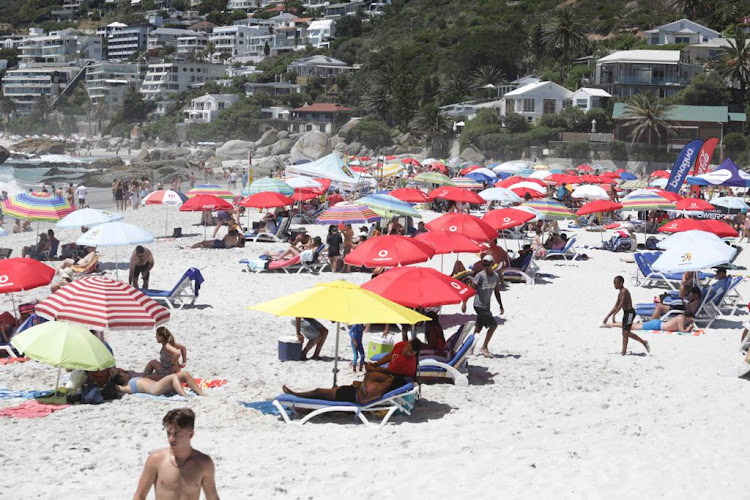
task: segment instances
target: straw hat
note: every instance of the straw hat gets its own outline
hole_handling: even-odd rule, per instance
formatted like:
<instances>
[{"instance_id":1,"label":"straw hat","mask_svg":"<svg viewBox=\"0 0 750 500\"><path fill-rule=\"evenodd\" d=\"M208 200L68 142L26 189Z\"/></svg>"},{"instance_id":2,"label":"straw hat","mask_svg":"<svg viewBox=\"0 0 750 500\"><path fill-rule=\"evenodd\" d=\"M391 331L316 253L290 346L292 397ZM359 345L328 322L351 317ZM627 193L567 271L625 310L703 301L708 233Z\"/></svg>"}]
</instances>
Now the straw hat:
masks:
<instances>
[{"instance_id":1,"label":"straw hat","mask_svg":"<svg viewBox=\"0 0 750 500\"><path fill-rule=\"evenodd\" d=\"M66 268L61 270L62 278L65 279L72 280L74 276L74 272L72 268Z\"/></svg>"}]
</instances>

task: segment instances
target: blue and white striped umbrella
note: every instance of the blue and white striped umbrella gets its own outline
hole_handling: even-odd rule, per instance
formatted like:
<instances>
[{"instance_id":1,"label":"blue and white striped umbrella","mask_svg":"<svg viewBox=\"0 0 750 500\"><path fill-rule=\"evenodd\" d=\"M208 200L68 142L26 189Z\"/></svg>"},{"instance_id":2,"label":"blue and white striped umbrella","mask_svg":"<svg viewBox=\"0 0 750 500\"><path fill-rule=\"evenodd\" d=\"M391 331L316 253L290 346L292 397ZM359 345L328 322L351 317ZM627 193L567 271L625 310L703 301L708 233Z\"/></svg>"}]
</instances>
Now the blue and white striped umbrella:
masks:
<instances>
[{"instance_id":1,"label":"blue and white striped umbrella","mask_svg":"<svg viewBox=\"0 0 750 500\"><path fill-rule=\"evenodd\" d=\"M417 218L422 218L417 210L413 208L410 204L400 200L388 194L372 194L357 200L357 203L368 207L383 217L402 216L409 216Z\"/></svg>"},{"instance_id":2,"label":"blue and white striped umbrella","mask_svg":"<svg viewBox=\"0 0 750 500\"><path fill-rule=\"evenodd\" d=\"M264 179L259 179L253 182L247 190L247 194L243 191L243 195L251 195L263 192L273 192L282 194L290 197L294 195L294 189L289 185L279 179L273 178L262 178Z\"/></svg>"}]
</instances>

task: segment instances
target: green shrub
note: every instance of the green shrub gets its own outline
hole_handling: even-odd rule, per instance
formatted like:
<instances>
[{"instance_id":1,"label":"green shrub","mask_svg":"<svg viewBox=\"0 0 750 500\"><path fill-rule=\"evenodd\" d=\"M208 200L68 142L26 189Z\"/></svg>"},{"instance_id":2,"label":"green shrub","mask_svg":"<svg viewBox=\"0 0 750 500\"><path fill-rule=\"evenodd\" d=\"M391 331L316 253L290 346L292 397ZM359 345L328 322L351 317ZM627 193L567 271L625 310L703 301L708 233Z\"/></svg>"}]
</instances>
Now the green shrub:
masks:
<instances>
[{"instance_id":1,"label":"green shrub","mask_svg":"<svg viewBox=\"0 0 750 500\"><path fill-rule=\"evenodd\" d=\"M351 131L351 136L366 147L373 150L378 148L390 146L392 143L390 129L385 122L374 116L369 116L358 121Z\"/></svg>"}]
</instances>

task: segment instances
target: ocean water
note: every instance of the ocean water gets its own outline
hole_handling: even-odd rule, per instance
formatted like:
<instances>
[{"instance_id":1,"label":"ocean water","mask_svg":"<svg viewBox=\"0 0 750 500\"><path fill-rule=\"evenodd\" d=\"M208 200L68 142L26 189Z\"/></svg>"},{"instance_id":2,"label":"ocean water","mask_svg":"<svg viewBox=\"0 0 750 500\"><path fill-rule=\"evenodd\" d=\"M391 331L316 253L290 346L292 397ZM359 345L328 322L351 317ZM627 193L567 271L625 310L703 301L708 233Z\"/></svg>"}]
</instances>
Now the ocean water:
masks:
<instances>
[{"instance_id":1,"label":"ocean water","mask_svg":"<svg viewBox=\"0 0 750 500\"><path fill-rule=\"evenodd\" d=\"M55 164L59 164L58 167L71 172L67 175L72 183L87 171L91 170L88 165L97 158L90 157L82 159L65 155L43 155L36 159L22 160L10 158L0 166L0 191L6 191L11 195L26 191L30 188L41 190L44 174ZM47 165L40 167L34 167L45 162Z\"/></svg>"}]
</instances>

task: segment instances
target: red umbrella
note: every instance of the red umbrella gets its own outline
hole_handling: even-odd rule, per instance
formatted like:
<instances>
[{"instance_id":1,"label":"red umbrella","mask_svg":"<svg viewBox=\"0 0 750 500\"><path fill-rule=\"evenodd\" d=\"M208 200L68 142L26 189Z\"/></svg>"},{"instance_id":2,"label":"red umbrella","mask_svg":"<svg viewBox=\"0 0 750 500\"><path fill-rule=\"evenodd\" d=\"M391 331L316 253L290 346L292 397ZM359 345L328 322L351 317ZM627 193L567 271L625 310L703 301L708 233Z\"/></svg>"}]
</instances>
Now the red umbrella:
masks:
<instances>
[{"instance_id":1,"label":"red umbrella","mask_svg":"<svg viewBox=\"0 0 750 500\"><path fill-rule=\"evenodd\" d=\"M432 199L428 194L421 190L414 188L400 188L390 192L390 195L402 201L412 203L419 203L428 202L432 200Z\"/></svg>"},{"instance_id":2,"label":"red umbrella","mask_svg":"<svg viewBox=\"0 0 750 500\"><path fill-rule=\"evenodd\" d=\"M425 243L433 247L436 255L454 253L475 253L482 250L482 246L464 235L456 233L451 233L441 230L432 230L417 235L415 239Z\"/></svg>"},{"instance_id":3,"label":"red umbrella","mask_svg":"<svg viewBox=\"0 0 750 500\"><path fill-rule=\"evenodd\" d=\"M431 231L443 230L448 232L461 234L475 241L482 242L497 239L497 231L486 222L474 216L466 214L450 213L441 216L427 223L426 227Z\"/></svg>"},{"instance_id":4,"label":"red umbrella","mask_svg":"<svg viewBox=\"0 0 750 500\"><path fill-rule=\"evenodd\" d=\"M435 163L431 165L430 166L430 170L436 171L434 170L440 171L440 172L445 174L447 172L447 168L446 165L439 163Z\"/></svg>"},{"instance_id":5,"label":"red umbrella","mask_svg":"<svg viewBox=\"0 0 750 500\"><path fill-rule=\"evenodd\" d=\"M270 192L263 192L254 194L243 199L239 204L241 207L264 208L281 207L291 205L295 202L293 199L280 193Z\"/></svg>"},{"instance_id":6,"label":"red umbrella","mask_svg":"<svg viewBox=\"0 0 750 500\"><path fill-rule=\"evenodd\" d=\"M421 166L421 163L417 160L413 158L406 158L402 160L401 159L401 163L406 164L410 164L414 166Z\"/></svg>"},{"instance_id":7,"label":"red umbrella","mask_svg":"<svg viewBox=\"0 0 750 500\"><path fill-rule=\"evenodd\" d=\"M369 170L365 167L359 166L350 166L349 168L353 171L361 173L366 172Z\"/></svg>"},{"instance_id":8,"label":"red umbrella","mask_svg":"<svg viewBox=\"0 0 750 500\"><path fill-rule=\"evenodd\" d=\"M428 194L432 198L438 198L458 202L478 204L483 204L487 202L477 194L469 190L452 186L443 186L433 190Z\"/></svg>"},{"instance_id":9,"label":"red umbrella","mask_svg":"<svg viewBox=\"0 0 750 500\"><path fill-rule=\"evenodd\" d=\"M465 175L472 172L477 169L482 168L478 165L472 165L461 170L460 173L461 175Z\"/></svg>"},{"instance_id":10,"label":"red umbrella","mask_svg":"<svg viewBox=\"0 0 750 500\"><path fill-rule=\"evenodd\" d=\"M311 200L321 195L312 190L295 190L295 192L291 199L296 202L301 202Z\"/></svg>"},{"instance_id":11,"label":"red umbrella","mask_svg":"<svg viewBox=\"0 0 750 500\"><path fill-rule=\"evenodd\" d=\"M678 201L675 206L676 210L695 211L699 211L712 210L716 208L709 203L702 199L698 198L685 198Z\"/></svg>"},{"instance_id":12,"label":"red umbrella","mask_svg":"<svg viewBox=\"0 0 750 500\"><path fill-rule=\"evenodd\" d=\"M590 165L586 164L582 164L575 168L579 171L584 172L593 172L594 170Z\"/></svg>"},{"instance_id":13,"label":"red umbrella","mask_svg":"<svg viewBox=\"0 0 750 500\"><path fill-rule=\"evenodd\" d=\"M10 258L0 260L0 293L10 293L28 290L47 285L51 282L55 274L55 269L45 264L34 259L26 258Z\"/></svg>"},{"instance_id":14,"label":"red umbrella","mask_svg":"<svg viewBox=\"0 0 750 500\"><path fill-rule=\"evenodd\" d=\"M527 211L513 208L503 208L488 212L481 218L495 229L499 231L519 226L535 218L535 215Z\"/></svg>"},{"instance_id":15,"label":"red umbrella","mask_svg":"<svg viewBox=\"0 0 750 500\"><path fill-rule=\"evenodd\" d=\"M673 202L676 202L682 200L682 196L677 193L672 192L661 189L650 189L659 196Z\"/></svg>"},{"instance_id":16,"label":"red umbrella","mask_svg":"<svg viewBox=\"0 0 750 500\"><path fill-rule=\"evenodd\" d=\"M738 232L728 224L722 221L714 220L702 220L687 218L683 218L674 220L659 228L659 232L670 233L682 232L692 230L699 230L712 233L722 238L733 237L738 237Z\"/></svg>"},{"instance_id":17,"label":"red umbrella","mask_svg":"<svg viewBox=\"0 0 750 500\"><path fill-rule=\"evenodd\" d=\"M367 156L362 156L361 158L360 156L360 161L370 161L371 159L371 157Z\"/></svg>"},{"instance_id":18,"label":"red umbrella","mask_svg":"<svg viewBox=\"0 0 750 500\"><path fill-rule=\"evenodd\" d=\"M585 215L593 213L603 213L610 212L622 209L623 205L612 201L606 200L597 200L585 204L575 213L580 216Z\"/></svg>"},{"instance_id":19,"label":"red umbrella","mask_svg":"<svg viewBox=\"0 0 750 500\"><path fill-rule=\"evenodd\" d=\"M103 276L97 276L77 280L60 289L35 306L35 310L40 316L50 320L59 320L77 323L99 329L109 328L111 330L148 330L166 323L171 316L168 310L140 291L129 285Z\"/></svg>"},{"instance_id":20,"label":"red umbrella","mask_svg":"<svg viewBox=\"0 0 750 500\"><path fill-rule=\"evenodd\" d=\"M614 172L619 175L620 174L627 172L627 170L623 168L619 168L621 169L616 169Z\"/></svg>"},{"instance_id":21,"label":"red umbrella","mask_svg":"<svg viewBox=\"0 0 750 500\"><path fill-rule=\"evenodd\" d=\"M528 178L517 176L511 176L494 184L495 187L509 188L516 184L520 182L530 182L535 183L546 189L547 186L544 181L538 179L532 178ZM546 179L548 179L556 175L561 175L559 174L553 174Z\"/></svg>"},{"instance_id":22,"label":"red umbrella","mask_svg":"<svg viewBox=\"0 0 750 500\"><path fill-rule=\"evenodd\" d=\"M573 175L564 175L564 173L560 179L556 181L557 186L558 185L562 185L563 183L568 184L579 184L583 182L581 178L577 176Z\"/></svg>"},{"instance_id":23,"label":"red umbrella","mask_svg":"<svg viewBox=\"0 0 750 500\"><path fill-rule=\"evenodd\" d=\"M232 209L232 205L227 201L214 195L197 195L187 201L180 206L180 211L204 211L227 210Z\"/></svg>"},{"instance_id":24,"label":"red umbrella","mask_svg":"<svg viewBox=\"0 0 750 500\"><path fill-rule=\"evenodd\" d=\"M664 170L658 170L651 173L649 177L654 178L668 178L670 177L670 173L668 171Z\"/></svg>"},{"instance_id":25,"label":"red umbrella","mask_svg":"<svg viewBox=\"0 0 750 500\"><path fill-rule=\"evenodd\" d=\"M600 176L593 175L589 174L585 174L585 175L580 176L580 178L583 182L595 184L599 184L605 182L607 182L606 178L604 179Z\"/></svg>"},{"instance_id":26,"label":"red umbrella","mask_svg":"<svg viewBox=\"0 0 750 500\"><path fill-rule=\"evenodd\" d=\"M707 231L713 233L722 238L734 237L738 237L738 231L725 222L717 220L707 219L703 221Z\"/></svg>"},{"instance_id":27,"label":"red umbrella","mask_svg":"<svg viewBox=\"0 0 750 500\"><path fill-rule=\"evenodd\" d=\"M350 265L370 267L393 267L428 261L435 253L434 248L426 243L408 237L396 235L385 235L369 239L359 245L345 257L344 261Z\"/></svg>"},{"instance_id":28,"label":"red umbrella","mask_svg":"<svg viewBox=\"0 0 750 500\"><path fill-rule=\"evenodd\" d=\"M431 268L421 267L402 267L389 270L362 285L363 288L406 307L433 307L461 303L475 294L474 290L463 283Z\"/></svg>"},{"instance_id":29,"label":"red umbrella","mask_svg":"<svg viewBox=\"0 0 750 500\"><path fill-rule=\"evenodd\" d=\"M393 155L387 155L385 158L386 161L391 161L396 159L397 158Z\"/></svg>"},{"instance_id":30,"label":"red umbrella","mask_svg":"<svg viewBox=\"0 0 750 500\"><path fill-rule=\"evenodd\" d=\"M541 198L546 197L547 193L546 192L542 192L538 190L527 187L513 187L509 189L522 198L525 198L525 195L528 194L533 198Z\"/></svg>"}]
</instances>

